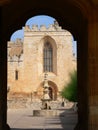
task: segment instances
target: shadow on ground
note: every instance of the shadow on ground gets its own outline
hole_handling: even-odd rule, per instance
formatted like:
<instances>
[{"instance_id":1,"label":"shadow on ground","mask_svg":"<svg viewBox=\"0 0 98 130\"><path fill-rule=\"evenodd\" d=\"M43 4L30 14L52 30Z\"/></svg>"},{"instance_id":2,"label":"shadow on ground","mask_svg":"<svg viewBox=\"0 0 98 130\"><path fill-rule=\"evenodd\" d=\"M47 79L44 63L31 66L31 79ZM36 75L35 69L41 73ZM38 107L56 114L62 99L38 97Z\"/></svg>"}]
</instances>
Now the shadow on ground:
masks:
<instances>
[{"instance_id":1,"label":"shadow on ground","mask_svg":"<svg viewBox=\"0 0 98 130\"><path fill-rule=\"evenodd\" d=\"M74 130L75 126L76 127L78 120L78 113L77 112L73 110L73 108L69 109L65 109L65 111L60 114L60 118L62 127L64 130Z\"/></svg>"},{"instance_id":2,"label":"shadow on ground","mask_svg":"<svg viewBox=\"0 0 98 130\"><path fill-rule=\"evenodd\" d=\"M12 111L10 111L11 113L9 114L10 115L8 116L13 118L9 118L9 122L11 130L74 130L74 129L77 124L78 120L77 116L78 117L77 111L76 113L73 109L69 109L62 108L58 110L61 110L61 114L59 116L47 117L33 117L31 111L26 111L20 115L18 114L22 112L21 111L17 112L16 110L14 113L14 110L12 114ZM21 124L21 126L22 127L18 126L18 122L20 126ZM25 127L29 126L28 128ZM15 119L14 121L12 120ZM24 124L25 122L26 124ZM25 125L27 124L27 126ZM23 128L22 126L23 124Z\"/></svg>"}]
</instances>

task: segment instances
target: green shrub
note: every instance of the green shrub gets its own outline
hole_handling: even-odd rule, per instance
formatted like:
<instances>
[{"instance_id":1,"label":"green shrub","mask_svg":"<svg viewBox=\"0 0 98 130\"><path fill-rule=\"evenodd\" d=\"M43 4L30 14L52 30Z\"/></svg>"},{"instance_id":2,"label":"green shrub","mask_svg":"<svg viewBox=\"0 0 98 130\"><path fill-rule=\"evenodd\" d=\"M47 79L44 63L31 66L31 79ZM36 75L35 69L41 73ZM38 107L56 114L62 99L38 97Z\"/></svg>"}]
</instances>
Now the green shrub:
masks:
<instances>
[{"instance_id":1,"label":"green shrub","mask_svg":"<svg viewBox=\"0 0 98 130\"><path fill-rule=\"evenodd\" d=\"M61 96L64 98L68 99L70 101L77 102L77 73L75 70L74 72L70 74L70 82L66 85L64 87L61 93Z\"/></svg>"}]
</instances>

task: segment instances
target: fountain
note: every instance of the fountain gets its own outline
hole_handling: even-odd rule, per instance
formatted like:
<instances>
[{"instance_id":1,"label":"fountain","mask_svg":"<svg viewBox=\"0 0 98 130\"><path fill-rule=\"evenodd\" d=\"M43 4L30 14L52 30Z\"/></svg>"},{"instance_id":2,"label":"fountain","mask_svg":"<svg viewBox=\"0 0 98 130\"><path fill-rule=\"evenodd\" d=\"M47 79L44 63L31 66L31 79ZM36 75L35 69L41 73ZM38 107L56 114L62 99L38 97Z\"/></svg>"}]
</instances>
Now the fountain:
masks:
<instances>
[{"instance_id":1,"label":"fountain","mask_svg":"<svg viewBox=\"0 0 98 130\"><path fill-rule=\"evenodd\" d=\"M44 86L43 95L43 99L41 99L42 101L42 109L51 109L50 104L51 103L49 103L51 99L49 95L49 86L47 77L48 75L49 74L45 73L44 78L44 83L43 88Z\"/></svg>"},{"instance_id":2,"label":"fountain","mask_svg":"<svg viewBox=\"0 0 98 130\"><path fill-rule=\"evenodd\" d=\"M49 92L50 90L49 91L48 77L47 79L48 74L46 72L44 76L44 80L43 89L44 87L43 92L43 98L41 99L42 103L42 105L41 110L33 110L33 116L45 116L45 117L49 116L47 117L52 116L58 116L63 112L57 109L51 109L50 102L51 104L51 100Z\"/></svg>"}]
</instances>

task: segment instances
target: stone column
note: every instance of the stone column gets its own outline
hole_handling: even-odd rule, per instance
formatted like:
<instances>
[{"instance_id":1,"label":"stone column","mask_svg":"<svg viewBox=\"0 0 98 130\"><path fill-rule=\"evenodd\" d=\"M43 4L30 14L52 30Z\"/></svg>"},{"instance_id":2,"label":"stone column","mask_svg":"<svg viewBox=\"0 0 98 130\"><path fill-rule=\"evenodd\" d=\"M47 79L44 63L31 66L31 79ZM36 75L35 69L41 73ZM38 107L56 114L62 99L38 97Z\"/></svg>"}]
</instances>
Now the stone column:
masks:
<instances>
[{"instance_id":1,"label":"stone column","mask_svg":"<svg viewBox=\"0 0 98 130\"><path fill-rule=\"evenodd\" d=\"M77 48L78 52L77 50L78 55L77 60L77 77L78 93L78 123L76 127L75 126L75 130L88 130L88 124L87 126L88 118L88 102L87 98L88 100L87 95L88 97L87 92L87 84L88 80L87 77L88 79L87 75L88 69L87 62L88 64L87 60L88 62L87 58L88 59L87 53L88 54L87 52L88 48L87 43L88 45L88 39L87 35L88 37L87 29L88 31L87 21L84 21L84 24L82 28L81 27L81 32L79 38L78 40L77 38Z\"/></svg>"},{"instance_id":2,"label":"stone column","mask_svg":"<svg viewBox=\"0 0 98 130\"><path fill-rule=\"evenodd\" d=\"M98 130L98 10L92 10L92 13L89 18L88 33L88 41L89 39L88 44L89 42L88 47L88 71L89 69L88 74L88 97L89 107L88 120L88 124L89 130Z\"/></svg>"},{"instance_id":3,"label":"stone column","mask_svg":"<svg viewBox=\"0 0 98 130\"><path fill-rule=\"evenodd\" d=\"M2 42L1 41L0 48L0 130L5 130L6 124L6 116L7 102L7 90L6 92L7 86L7 81L6 66L7 65L6 58L6 51L7 53L6 48Z\"/></svg>"},{"instance_id":4,"label":"stone column","mask_svg":"<svg viewBox=\"0 0 98 130\"><path fill-rule=\"evenodd\" d=\"M0 130L10 130L9 126L7 124L7 39L6 41L7 34L4 33L4 28L2 27L4 27L3 23L4 22L0 21L0 26L1 24L0 29L0 37L1 35L0 44ZM1 19L2 20L2 14L0 17Z\"/></svg>"}]
</instances>

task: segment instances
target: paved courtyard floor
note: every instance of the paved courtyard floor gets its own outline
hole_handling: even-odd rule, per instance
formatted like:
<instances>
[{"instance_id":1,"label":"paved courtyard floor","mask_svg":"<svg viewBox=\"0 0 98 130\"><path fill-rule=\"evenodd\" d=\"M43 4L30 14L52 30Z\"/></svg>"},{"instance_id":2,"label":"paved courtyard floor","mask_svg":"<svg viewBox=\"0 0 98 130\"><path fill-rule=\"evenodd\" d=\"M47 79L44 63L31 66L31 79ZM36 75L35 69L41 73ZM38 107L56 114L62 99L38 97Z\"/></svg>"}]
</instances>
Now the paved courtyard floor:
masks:
<instances>
[{"instance_id":1,"label":"paved courtyard floor","mask_svg":"<svg viewBox=\"0 0 98 130\"><path fill-rule=\"evenodd\" d=\"M75 126L77 123L77 113L72 110L64 110L64 113L61 114L65 116L46 117L34 117L33 114L33 110L31 109L8 109L7 119L7 123L8 123L11 129L12 130L73 130Z\"/></svg>"}]
</instances>

